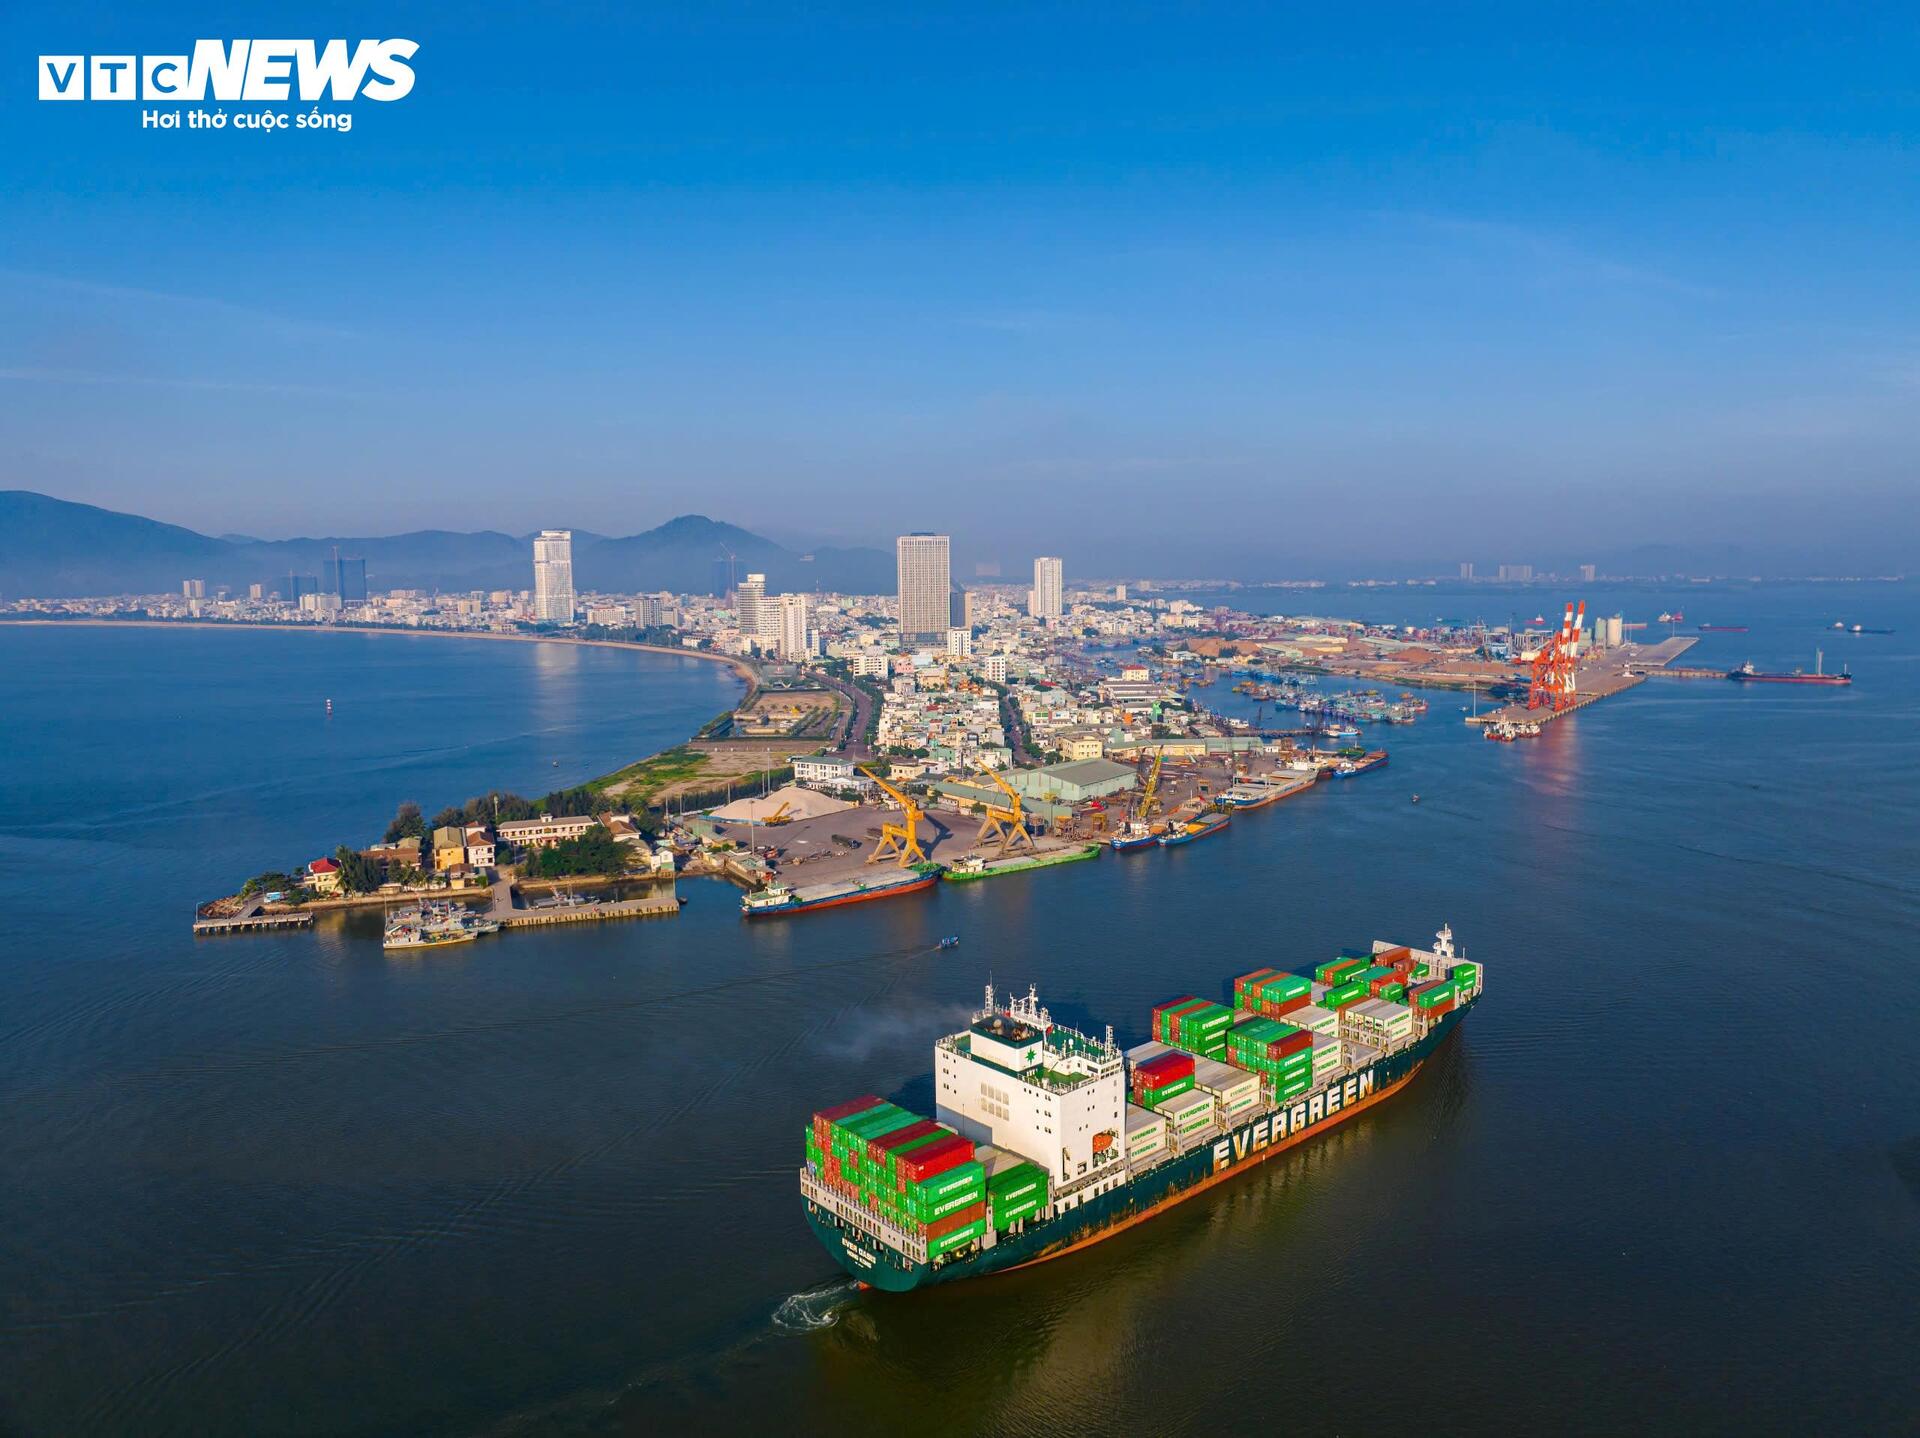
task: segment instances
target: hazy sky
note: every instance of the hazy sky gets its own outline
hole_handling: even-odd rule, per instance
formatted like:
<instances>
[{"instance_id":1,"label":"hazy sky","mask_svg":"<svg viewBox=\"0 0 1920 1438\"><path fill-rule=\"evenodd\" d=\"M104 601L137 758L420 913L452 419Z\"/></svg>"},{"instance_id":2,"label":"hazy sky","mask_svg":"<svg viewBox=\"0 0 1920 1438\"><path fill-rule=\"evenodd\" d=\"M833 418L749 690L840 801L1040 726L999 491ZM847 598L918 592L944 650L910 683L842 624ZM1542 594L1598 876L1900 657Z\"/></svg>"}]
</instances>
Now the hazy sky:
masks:
<instances>
[{"instance_id":1,"label":"hazy sky","mask_svg":"<svg viewBox=\"0 0 1920 1438\"><path fill-rule=\"evenodd\" d=\"M1900 563L1920 527L1920 15L1912 6L1307 6L685 5L101 6L61 2L0 10L0 481L222 532L286 534L566 524L624 534L693 510L785 537L874 543L904 528L950 529L960 555L1063 553L1073 568L1232 569L1264 553L1283 571L1339 554L1388 563L1568 559L1649 542L1734 543L1819 564ZM356 102L351 135L151 132L133 105L36 102L38 53L179 53L199 37L396 35L419 41L417 89L400 103Z\"/></svg>"}]
</instances>

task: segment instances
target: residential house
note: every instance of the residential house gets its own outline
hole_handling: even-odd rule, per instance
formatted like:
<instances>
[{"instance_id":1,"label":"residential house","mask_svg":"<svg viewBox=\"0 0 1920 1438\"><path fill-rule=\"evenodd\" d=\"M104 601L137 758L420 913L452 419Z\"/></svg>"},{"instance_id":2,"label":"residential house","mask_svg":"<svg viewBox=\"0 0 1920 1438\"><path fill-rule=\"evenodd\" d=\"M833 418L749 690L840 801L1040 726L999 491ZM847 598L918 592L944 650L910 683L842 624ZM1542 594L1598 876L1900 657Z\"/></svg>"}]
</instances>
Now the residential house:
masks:
<instances>
[{"instance_id":1,"label":"residential house","mask_svg":"<svg viewBox=\"0 0 1920 1438\"><path fill-rule=\"evenodd\" d=\"M466 830L462 827L449 825L437 828L431 833L431 846L434 869L443 871L462 867L468 863Z\"/></svg>"},{"instance_id":2,"label":"residential house","mask_svg":"<svg viewBox=\"0 0 1920 1438\"><path fill-rule=\"evenodd\" d=\"M542 849L582 837L597 825L598 820L591 816L556 817L544 815L536 819L501 822L497 827L498 841L516 849Z\"/></svg>"},{"instance_id":3,"label":"residential house","mask_svg":"<svg viewBox=\"0 0 1920 1438\"><path fill-rule=\"evenodd\" d=\"M475 870L490 870L495 864L495 844L486 826L481 824L467 825L465 836L466 863Z\"/></svg>"},{"instance_id":4,"label":"residential house","mask_svg":"<svg viewBox=\"0 0 1920 1438\"><path fill-rule=\"evenodd\" d=\"M323 857L311 862L306 868L306 885L318 895L337 895L341 889L340 865L331 858Z\"/></svg>"}]
</instances>

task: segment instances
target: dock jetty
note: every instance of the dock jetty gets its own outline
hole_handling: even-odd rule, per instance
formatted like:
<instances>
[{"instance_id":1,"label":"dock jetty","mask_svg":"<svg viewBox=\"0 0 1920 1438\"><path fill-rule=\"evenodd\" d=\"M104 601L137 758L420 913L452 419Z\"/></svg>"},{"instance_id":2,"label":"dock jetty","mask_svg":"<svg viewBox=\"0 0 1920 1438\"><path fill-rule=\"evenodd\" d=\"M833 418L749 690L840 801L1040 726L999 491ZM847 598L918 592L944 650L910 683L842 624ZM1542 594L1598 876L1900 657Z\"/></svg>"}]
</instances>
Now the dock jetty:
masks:
<instances>
[{"instance_id":1,"label":"dock jetty","mask_svg":"<svg viewBox=\"0 0 1920 1438\"><path fill-rule=\"evenodd\" d=\"M1543 724L1559 719L1590 705L1638 686L1650 675L1666 672L1676 677L1694 677L1693 672L1669 670L1670 666L1698 642L1696 638L1676 636L1652 645L1629 644L1606 652L1603 661L1583 665L1578 674L1579 688L1576 699L1557 708L1528 708L1524 701L1512 703L1468 717L1470 725Z\"/></svg>"}]
</instances>

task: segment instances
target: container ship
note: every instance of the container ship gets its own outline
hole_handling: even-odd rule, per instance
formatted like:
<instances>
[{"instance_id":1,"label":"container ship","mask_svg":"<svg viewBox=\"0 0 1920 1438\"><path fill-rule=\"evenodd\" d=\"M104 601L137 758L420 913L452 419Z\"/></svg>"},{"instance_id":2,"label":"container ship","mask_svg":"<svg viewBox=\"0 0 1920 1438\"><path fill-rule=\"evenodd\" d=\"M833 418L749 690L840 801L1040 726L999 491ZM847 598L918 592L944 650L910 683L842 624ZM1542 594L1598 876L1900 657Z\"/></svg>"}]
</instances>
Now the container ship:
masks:
<instances>
[{"instance_id":1,"label":"container ship","mask_svg":"<svg viewBox=\"0 0 1920 1438\"><path fill-rule=\"evenodd\" d=\"M1777 683L1840 686L1850 685L1853 681L1849 671L1844 668L1840 673L1832 675L1825 674L1823 668L1823 655L1816 651L1816 672L1809 674L1803 671L1783 672L1758 671L1750 661L1726 675L1730 680L1753 683Z\"/></svg>"},{"instance_id":2,"label":"container ship","mask_svg":"<svg viewBox=\"0 0 1920 1438\"><path fill-rule=\"evenodd\" d=\"M797 887L777 881L763 889L742 895L741 906L743 915L750 919L790 915L815 910L894 897L926 889L938 882L944 870L940 864L924 863L874 879L858 878Z\"/></svg>"},{"instance_id":3,"label":"container ship","mask_svg":"<svg viewBox=\"0 0 1920 1438\"><path fill-rule=\"evenodd\" d=\"M1109 1026L1099 1038L1054 1022L1033 991L1002 1005L990 984L971 1023L934 1044L936 1115L930 1119L870 1095L815 1112L805 1126L799 1183L807 1222L836 1262L868 1287L897 1292L1039 1264L1099 1242L1336 1126L1400 1089L1447 1038L1483 992L1483 969L1456 954L1450 929L1442 928L1428 951L1376 941L1366 953L1347 953L1300 974L1265 967L1234 980L1230 1005L1185 995L1152 1009L1152 1040L1122 1052Z\"/></svg>"},{"instance_id":4,"label":"container ship","mask_svg":"<svg viewBox=\"0 0 1920 1438\"><path fill-rule=\"evenodd\" d=\"M946 870L945 878L948 883L961 883L1029 871L1062 864L1097 858L1103 846L1097 843L1041 854L1019 855L990 860L977 855L970 854L959 859Z\"/></svg>"}]
</instances>

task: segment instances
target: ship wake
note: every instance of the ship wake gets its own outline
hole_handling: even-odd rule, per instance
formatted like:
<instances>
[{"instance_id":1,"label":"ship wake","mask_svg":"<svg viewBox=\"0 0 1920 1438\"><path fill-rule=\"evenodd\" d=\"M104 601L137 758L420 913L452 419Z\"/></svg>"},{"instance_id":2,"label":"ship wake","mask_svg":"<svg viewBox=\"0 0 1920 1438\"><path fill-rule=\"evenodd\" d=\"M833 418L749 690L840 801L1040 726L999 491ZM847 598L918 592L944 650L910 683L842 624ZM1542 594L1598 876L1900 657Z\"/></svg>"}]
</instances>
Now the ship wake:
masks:
<instances>
[{"instance_id":1,"label":"ship wake","mask_svg":"<svg viewBox=\"0 0 1920 1438\"><path fill-rule=\"evenodd\" d=\"M853 1279L846 1279L789 1296L779 1305L773 1316L773 1326L783 1332L799 1334L817 1331L835 1324L860 1287Z\"/></svg>"}]
</instances>

